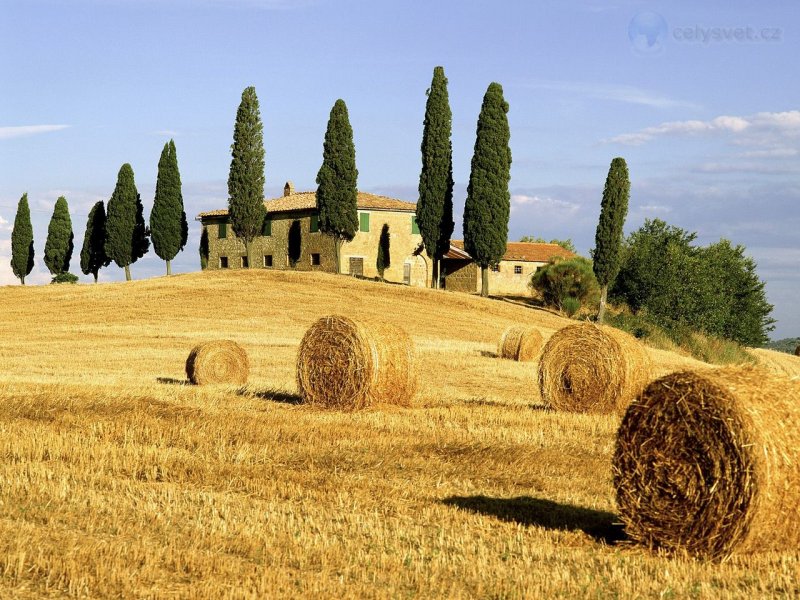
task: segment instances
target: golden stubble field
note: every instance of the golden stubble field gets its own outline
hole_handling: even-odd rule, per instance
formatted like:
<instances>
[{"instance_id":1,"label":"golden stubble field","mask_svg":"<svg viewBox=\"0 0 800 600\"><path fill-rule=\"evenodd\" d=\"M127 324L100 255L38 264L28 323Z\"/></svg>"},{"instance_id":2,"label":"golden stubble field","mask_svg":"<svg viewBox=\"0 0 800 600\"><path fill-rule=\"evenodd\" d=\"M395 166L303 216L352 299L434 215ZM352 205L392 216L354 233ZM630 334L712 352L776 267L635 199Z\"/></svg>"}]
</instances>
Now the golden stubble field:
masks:
<instances>
[{"instance_id":1,"label":"golden stubble field","mask_svg":"<svg viewBox=\"0 0 800 600\"><path fill-rule=\"evenodd\" d=\"M661 598L790 597L800 595L798 553L739 557L718 565L653 555L628 543L616 519L610 467L617 418L553 413L542 409L535 383L536 367L495 358L497 340L506 327L519 322L537 326L546 337L568 322L555 315L506 302L318 274L256 271L194 274L127 283L1 288L0 298L0 596L4 598L65 597L208 598L314 597L419 598L656 597ZM406 328L416 343L421 390L413 409L382 406L358 413L327 412L297 404L294 368L296 349L306 328L321 315L335 313L392 320ZM246 389L184 386L184 361L195 342L228 337L244 345L251 358L251 380ZM663 371L693 362L661 351L652 351Z\"/></svg>"}]
</instances>

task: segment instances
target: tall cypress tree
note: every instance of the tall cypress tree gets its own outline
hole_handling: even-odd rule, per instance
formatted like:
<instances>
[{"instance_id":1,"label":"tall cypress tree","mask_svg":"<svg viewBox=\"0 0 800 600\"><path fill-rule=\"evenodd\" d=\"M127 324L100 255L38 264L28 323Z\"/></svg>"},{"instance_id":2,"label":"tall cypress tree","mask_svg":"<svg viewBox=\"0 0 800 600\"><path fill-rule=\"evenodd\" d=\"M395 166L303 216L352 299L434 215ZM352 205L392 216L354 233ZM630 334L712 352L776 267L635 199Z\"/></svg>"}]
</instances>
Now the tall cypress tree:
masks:
<instances>
[{"instance_id":1,"label":"tall cypress tree","mask_svg":"<svg viewBox=\"0 0 800 600\"><path fill-rule=\"evenodd\" d=\"M130 266L145 254L149 248L148 231L145 225L141 200L136 187L132 167L126 163L120 169L115 189L108 203L106 225L106 238L104 247L106 255L125 270L126 280L131 280Z\"/></svg>"},{"instance_id":2,"label":"tall cypress tree","mask_svg":"<svg viewBox=\"0 0 800 600\"><path fill-rule=\"evenodd\" d=\"M235 235L244 240L249 267L253 269L254 263L251 254L252 241L261 234L263 222L266 214L264 205L265 157L263 142L263 130L255 88L251 86L243 91L235 122L231 164L228 181L230 221Z\"/></svg>"},{"instance_id":3,"label":"tall cypress tree","mask_svg":"<svg viewBox=\"0 0 800 600\"><path fill-rule=\"evenodd\" d=\"M34 242L27 193L24 193L19 201L11 237L12 254L11 263L13 274L20 279L22 285L25 285L25 278L32 270L34 263Z\"/></svg>"},{"instance_id":4,"label":"tall cypress tree","mask_svg":"<svg viewBox=\"0 0 800 600\"><path fill-rule=\"evenodd\" d=\"M431 87L427 92L427 99L421 148L422 158L422 167L419 183L419 197L416 209L416 218L426 251L432 262L432 287L438 287L439 260L449 250L450 240L454 229L452 196L454 184L452 170L452 145L451 141L452 115L449 103L447 83L443 67L437 66L434 71Z\"/></svg>"},{"instance_id":5,"label":"tall cypress tree","mask_svg":"<svg viewBox=\"0 0 800 600\"><path fill-rule=\"evenodd\" d=\"M81 271L87 275L92 274L96 284L100 268L108 266L112 260L106 255L105 249L106 227L106 215L103 201L98 201L89 212L81 254Z\"/></svg>"},{"instance_id":6,"label":"tall cypress tree","mask_svg":"<svg viewBox=\"0 0 800 600\"><path fill-rule=\"evenodd\" d=\"M599 220L596 232L595 245L593 253L593 269L601 289L601 295L597 321L602 323L605 313L608 289L618 274L621 264L621 250L624 222L627 215L630 191L629 174L625 159L617 156L611 162L604 189Z\"/></svg>"},{"instance_id":7,"label":"tall cypress tree","mask_svg":"<svg viewBox=\"0 0 800 600\"><path fill-rule=\"evenodd\" d=\"M342 244L353 239L358 228L357 195L357 175L353 134L345 101L338 99L331 110L325 136L323 150L323 161L316 179L318 186L316 194L320 231L334 238L336 271L341 272L340 257Z\"/></svg>"},{"instance_id":8,"label":"tall cypress tree","mask_svg":"<svg viewBox=\"0 0 800 600\"><path fill-rule=\"evenodd\" d=\"M44 261L51 274L55 276L69 271L69 266L74 247L74 236L67 202L64 196L57 198L53 214L49 223L48 232L44 253Z\"/></svg>"},{"instance_id":9,"label":"tall cypress tree","mask_svg":"<svg viewBox=\"0 0 800 600\"><path fill-rule=\"evenodd\" d=\"M509 145L510 133L507 116L509 105L504 99L501 84L491 82L484 97L477 125L477 131L463 222L465 251L469 253L481 268L481 296L488 297L488 268L501 260L506 250L510 209L510 195L508 186L510 179L511 153Z\"/></svg>"},{"instance_id":10,"label":"tall cypress tree","mask_svg":"<svg viewBox=\"0 0 800 600\"><path fill-rule=\"evenodd\" d=\"M384 224L381 230L376 261L376 268L380 279L384 280L384 270L391 267L390 248L390 233L388 224Z\"/></svg>"},{"instance_id":11,"label":"tall cypress tree","mask_svg":"<svg viewBox=\"0 0 800 600\"><path fill-rule=\"evenodd\" d=\"M154 250L159 257L166 261L166 267L167 275L171 275L171 261L186 245L188 234L188 225L184 208L181 187L181 182L175 145L173 139L164 145L158 165L158 172L153 209L150 215L150 229Z\"/></svg>"}]
</instances>

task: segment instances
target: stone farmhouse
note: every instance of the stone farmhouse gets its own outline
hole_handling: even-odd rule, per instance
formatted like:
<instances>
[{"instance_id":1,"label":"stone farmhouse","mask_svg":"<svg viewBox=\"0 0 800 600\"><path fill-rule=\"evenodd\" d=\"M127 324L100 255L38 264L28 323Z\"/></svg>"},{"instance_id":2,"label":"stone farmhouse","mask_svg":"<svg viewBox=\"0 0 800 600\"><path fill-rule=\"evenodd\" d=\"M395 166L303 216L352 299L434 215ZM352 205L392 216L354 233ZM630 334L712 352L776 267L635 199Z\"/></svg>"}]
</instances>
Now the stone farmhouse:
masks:
<instances>
[{"instance_id":1,"label":"stone farmhouse","mask_svg":"<svg viewBox=\"0 0 800 600\"><path fill-rule=\"evenodd\" d=\"M382 228L385 224L389 227L391 266L384 271L386 281L415 286L429 286L431 279L431 265L424 250L415 215L416 204L382 196L358 192L357 199L359 227L353 240L342 245L340 273L372 278L377 276L377 252ZM319 231L315 192L296 192L291 182L286 182L283 197L264 201L267 213L261 236L253 241L252 253L260 268L336 272L334 240ZM553 256L568 258L575 255L555 244L509 242L504 258L490 271L490 289L492 294L527 295L530 276ZM197 217L205 231L208 242L207 269L232 269L248 267L244 242L235 236L229 221L227 208L200 213ZM471 293L480 292L480 269L463 249L463 242L454 240L441 263L441 288Z\"/></svg>"}]
</instances>

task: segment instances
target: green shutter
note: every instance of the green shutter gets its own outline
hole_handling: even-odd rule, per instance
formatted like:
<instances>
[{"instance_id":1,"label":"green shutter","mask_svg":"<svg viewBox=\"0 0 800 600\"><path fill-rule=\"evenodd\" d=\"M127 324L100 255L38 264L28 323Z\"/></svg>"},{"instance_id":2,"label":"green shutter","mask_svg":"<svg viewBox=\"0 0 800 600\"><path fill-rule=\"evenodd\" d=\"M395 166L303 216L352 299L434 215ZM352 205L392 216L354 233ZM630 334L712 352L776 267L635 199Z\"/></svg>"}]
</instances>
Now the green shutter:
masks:
<instances>
[{"instance_id":1,"label":"green shutter","mask_svg":"<svg viewBox=\"0 0 800 600\"><path fill-rule=\"evenodd\" d=\"M264 219L262 227L262 236L271 236L271 227L272 219L267 215Z\"/></svg>"},{"instance_id":2,"label":"green shutter","mask_svg":"<svg viewBox=\"0 0 800 600\"><path fill-rule=\"evenodd\" d=\"M221 239L225 239L227 236L227 223L225 222L220 222L218 228L218 238Z\"/></svg>"},{"instance_id":3,"label":"green shutter","mask_svg":"<svg viewBox=\"0 0 800 600\"><path fill-rule=\"evenodd\" d=\"M310 221L310 233L318 232L319 230L318 215L312 215Z\"/></svg>"},{"instance_id":4,"label":"green shutter","mask_svg":"<svg viewBox=\"0 0 800 600\"><path fill-rule=\"evenodd\" d=\"M420 232L417 221L417 217L416 216L412 216L411 226L411 233L414 234L420 234Z\"/></svg>"},{"instance_id":5,"label":"green shutter","mask_svg":"<svg viewBox=\"0 0 800 600\"><path fill-rule=\"evenodd\" d=\"M363 232L369 232L369 217L370 217L369 213L359 213L360 222L360 226L359 230Z\"/></svg>"}]
</instances>

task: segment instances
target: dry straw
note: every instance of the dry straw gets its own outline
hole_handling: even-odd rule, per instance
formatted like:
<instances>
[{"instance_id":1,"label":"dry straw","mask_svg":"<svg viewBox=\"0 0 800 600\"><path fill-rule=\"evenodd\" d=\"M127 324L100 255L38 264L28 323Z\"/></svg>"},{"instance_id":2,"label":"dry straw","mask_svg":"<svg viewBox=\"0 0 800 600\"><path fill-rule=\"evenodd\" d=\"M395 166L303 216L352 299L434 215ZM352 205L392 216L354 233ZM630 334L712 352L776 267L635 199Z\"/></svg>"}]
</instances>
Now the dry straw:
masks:
<instances>
[{"instance_id":1,"label":"dry straw","mask_svg":"<svg viewBox=\"0 0 800 600\"><path fill-rule=\"evenodd\" d=\"M188 378L192 383L200 385L207 384L226 384L245 385L249 374L249 361L246 351L238 343L228 340L216 340L198 344L190 353L186 362L186 373Z\"/></svg>"},{"instance_id":2,"label":"dry straw","mask_svg":"<svg viewBox=\"0 0 800 600\"><path fill-rule=\"evenodd\" d=\"M413 342L405 331L395 325L360 321L337 315L322 317L310 327L301 341L297 362L297 378L300 394L305 402L330 408L353 410L363 408L375 403L386 403L409 406L416 390Z\"/></svg>"},{"instance_id":3,"label":"dry straw","mask_svg":"<svg viewBox=\"0 0 800 600\"><path fill-rule=\"evenodd\" d=\"M787 353L766 349L758 348L748 349L751 356L755 357L758 363L772 373L792 377L800 376L800 358Z\"/></svg>"},{"instance_id":4,"label":"dry straw","mask_svg":"<svg viewBox=\"0 0 800 600\"><path fill-rule=\"evenodd\" d=\"M614 328L587 323L582 323L563 328L555 333L543 348L539 363L539 387L542 399L546 406L558 410L576 412L608 413L616 411L622 412L628 404L648 383L652 369L652 363L644 346L633 337Z\"/></svg>"},{"instance_id":5,"label":"dry straw","mask_svg":"<svg viewBox=\"0 0 800 600\"><path fill-rule=\"evenodd\" d=\"M514 360L522 362L529 362L535 360L541 350L543 339L541 334L538 329L520 326L511 326L505 330L500 340L498 348L498 355L502 358Z\"/></svg>"},{"instance_id":6,"label":"dry straw","mask_svg":"<svg viewBox=\"0 0 800 600\"><path fill-rule=\"evenodd\" d=\"M800 383L753 366L738 366L715 370L677 372L652 382L626 412L618 432L613 467L618 506L628 534L645 545L708 558L725 558L731 554L761 551L796 550L800 541Z\"/></svg>"}]
</instances>

